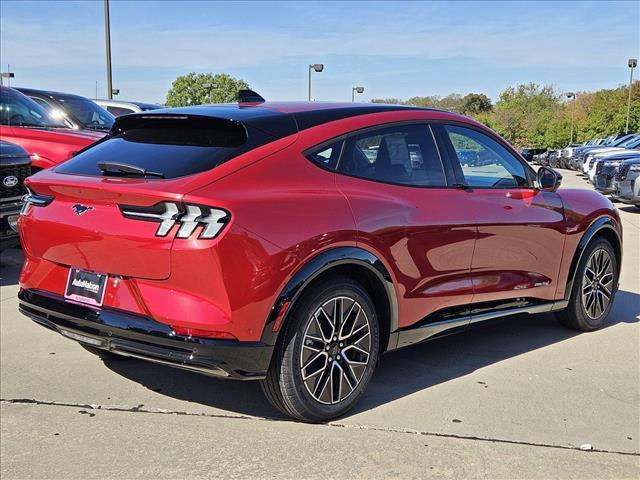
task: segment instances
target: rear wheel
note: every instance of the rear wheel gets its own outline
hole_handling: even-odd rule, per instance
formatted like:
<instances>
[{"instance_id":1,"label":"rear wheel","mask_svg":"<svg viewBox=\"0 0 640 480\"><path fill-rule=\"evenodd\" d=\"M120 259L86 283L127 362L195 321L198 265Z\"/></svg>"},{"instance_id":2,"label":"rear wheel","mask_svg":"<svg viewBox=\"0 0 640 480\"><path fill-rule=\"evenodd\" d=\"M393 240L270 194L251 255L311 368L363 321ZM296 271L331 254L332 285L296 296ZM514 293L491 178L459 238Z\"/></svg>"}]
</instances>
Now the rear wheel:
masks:
<instances>
[{"instance_id":1,"label":"rear wheel","mask_svg":"<svg viewBox=\"0 0 640 480\"><path fill-rule=\"evenodd\" d=\"M603 238L598 238L590 243L584 253L578 267L574 281L568 307L564 310L556 314L561 323L570 328L585 331L596 330L602 326L611 308L616 291L618 275L618 267L616 257L610 242Z\"/></svg>"},{"instance_id":2,"label":"rear wheel","mask_svg":"<svg viewBox=\"0 0 640 480\"><path fill-rule=\"evenodd\" d=\"M262 388L270 402L283 413L303 421L322 422L341 416L354 406L364 392L371 379L379 354L379 327L373 303L367 292L357 283L347 277L332 277L310 287L295 305L275 354L266 379L262 381Z\"/></svg>"}]
</instances>

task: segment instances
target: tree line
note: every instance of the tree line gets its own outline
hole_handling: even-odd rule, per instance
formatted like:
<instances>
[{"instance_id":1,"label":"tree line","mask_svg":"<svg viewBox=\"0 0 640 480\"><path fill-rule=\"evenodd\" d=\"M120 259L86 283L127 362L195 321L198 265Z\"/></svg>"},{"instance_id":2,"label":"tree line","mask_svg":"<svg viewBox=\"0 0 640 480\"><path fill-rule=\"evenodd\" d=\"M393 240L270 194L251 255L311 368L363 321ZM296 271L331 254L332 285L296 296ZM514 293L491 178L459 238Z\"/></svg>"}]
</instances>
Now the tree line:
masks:
<instances>
[{"instance_id":1,"label":"tree line","mask_svg":"<svg viewBox=\"0 0 640 480\"><path fill-rule=\"evenodd\" d=\"M574 118L574 142L581 143L592 138L625 132L629 86L624 86L592 92L576 92L576 100L569 100L564 93L551 86L528 83L510 87L501 92L495 104L483 93L471 93L464 95L454 93L444 97L436 96L413 97L403 101L399 98L371 99L375 103L390 103L435 108L459 113L474 118L490 127L516 147L548 148L552 149L565 147L571 139L572 114ZM167 94L166 105L172 107L236 101L238 90L250 88L246 82L226 74L192 73L176 78ZM632 84L629 132L640 131L640 80Z\"/></svg>"},{"instance_id":2,"label":"tree line","mask_svg":"<svg viewBox=\"0 0 640 480\"><path fill-rule=\"evenodd\" d=\"M576 92L575 102L552 86L543 86L533 83L528 83L510 87L501 92L494 105L485 94L471 93L464 96L457 94L451 94L444 97L432 96L411 98L405 101L396 98L386 99L372 99L376 103L392 103L435 108L459 113L473 118L493 129L516 147L546 148L551 149L561 148L570 143L571 135L572 114L574 118L574 143L581 143L596 137L602 137L625 132L629 86L623 86L612 89L604 89L594 92ZM629 132L638 132L640 128L640 81L636 81L632 84Z\"/></svg>"}]
</instances>

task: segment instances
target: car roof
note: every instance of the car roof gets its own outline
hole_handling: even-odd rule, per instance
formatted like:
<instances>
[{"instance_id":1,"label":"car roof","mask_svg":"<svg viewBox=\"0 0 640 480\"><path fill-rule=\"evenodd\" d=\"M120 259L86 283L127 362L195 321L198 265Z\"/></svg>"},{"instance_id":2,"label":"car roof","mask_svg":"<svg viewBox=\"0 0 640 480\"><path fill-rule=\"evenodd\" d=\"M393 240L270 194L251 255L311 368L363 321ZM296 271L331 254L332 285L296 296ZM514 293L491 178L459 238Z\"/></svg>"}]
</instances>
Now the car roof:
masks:
<instances>
[{"instance_id":1,"label":"car roof","mask_svg":"<svg viewBox=\"0 0 640 480\"><path fill-rule=\"evenodd\" d=\"M13 87L17 90L24 94L29 95L38 94L47 96L52 97L60 97L73 98L84 99L87 98L79 95L62 92L53 91L36 89L20 87Z\"/></svg>"},{"instance_id":2,"label":"car roof","mask_svg":"<svg viewBox=\"0 0 640 480\"><path fill-rule=\"evenodd\" d=\"M409 111L442 112L444 111L412 106L375 103L302 102L264 102L260 103L233 103L189 106L173 108L163 108L137 114L128 115L126 117L152 115L187 115L202 116L232 120L255 126L270 133L277 131L279 136L292 133L326 123L359 115L396 111ZM444 112L465 121L470 121L465 116L450 112Z\"/></svg>"}]
</instances>

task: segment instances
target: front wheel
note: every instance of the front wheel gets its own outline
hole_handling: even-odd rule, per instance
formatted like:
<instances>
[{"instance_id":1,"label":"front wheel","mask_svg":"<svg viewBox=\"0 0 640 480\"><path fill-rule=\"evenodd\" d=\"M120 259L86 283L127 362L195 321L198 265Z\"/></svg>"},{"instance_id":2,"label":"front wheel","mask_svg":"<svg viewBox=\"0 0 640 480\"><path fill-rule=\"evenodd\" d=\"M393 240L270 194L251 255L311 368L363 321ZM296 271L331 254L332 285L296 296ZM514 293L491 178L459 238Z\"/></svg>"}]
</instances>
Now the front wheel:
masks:
<instances>
[{"instance_id":1,"label":"front wheel","mask_svg":"<svg viewBox=\"0 0 640 480\"><path fill-rule=\"evenodd\" d=\"M603 238L598 238L587 246L578 266L574 280L568 307L564 310L556 314L560 322L570 328L583 331L592 331L601 327L610 311L616 291L619 269L614 251L609 241Z\"/></svg>"},{"instance_id":2,"label":"front wheel","mask_svg":"<svg viewBox=\"0 0 640 480\"><path fill-rule=\"evenodd\" d=\"M322 422L341 416L355 405L364 392L372 377L379 356L379 327L374 305L369 295L357 282L345 277L332 277L310 287L295 305L275 353L267 378L262 381L262 388L270 402L284 414L306 422Z\"/></svg>"}]
</instances>

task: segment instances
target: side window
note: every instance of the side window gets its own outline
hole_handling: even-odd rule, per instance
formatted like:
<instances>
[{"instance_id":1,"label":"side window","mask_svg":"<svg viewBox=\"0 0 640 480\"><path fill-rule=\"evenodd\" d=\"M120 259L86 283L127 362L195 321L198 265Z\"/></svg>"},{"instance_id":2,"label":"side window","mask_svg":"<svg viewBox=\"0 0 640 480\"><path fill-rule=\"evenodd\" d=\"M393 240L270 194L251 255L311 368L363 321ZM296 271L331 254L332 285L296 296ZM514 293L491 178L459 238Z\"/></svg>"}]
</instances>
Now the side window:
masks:
<instances>
[{"instance_id":1,"label":"side window","mask_svg":"<svg viewBox=\"0 0 640 480\"><path fill-rule=\"evenodd\" d=\"M348 139L339 166L339 171L348 175L388 183L416 186L432 186L437 187L446 186L444 171L429 126L425 124L413 124L388 127L357 134Z\"/></svg>"},{"instance_id":2,"label":"side window","mask_svg":"<svg viewBox=\"0 0 640 480\"><path fill-rule=\"evenodd\" d=\"M339 160L344 140L341 139L332 143L321 146L306 153L306 157L315 163L327 169L335 170Z\"/></svg>"},{"instance_id":3,"label":"side window","mask_svg":"<svg viewBox=\"0 0 640 480\"><path fill-rule=\"evenodd\" d=\"M488 136L475 130L463 127L451 125L444 125L445 129L455 152L467 185L474 187L484 187L503 188L525 186L529 185L525 167L520 161L504 147Z\"/></svg>"}]
</instances>

